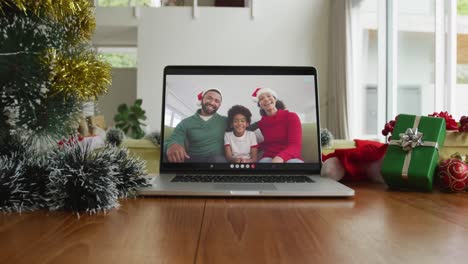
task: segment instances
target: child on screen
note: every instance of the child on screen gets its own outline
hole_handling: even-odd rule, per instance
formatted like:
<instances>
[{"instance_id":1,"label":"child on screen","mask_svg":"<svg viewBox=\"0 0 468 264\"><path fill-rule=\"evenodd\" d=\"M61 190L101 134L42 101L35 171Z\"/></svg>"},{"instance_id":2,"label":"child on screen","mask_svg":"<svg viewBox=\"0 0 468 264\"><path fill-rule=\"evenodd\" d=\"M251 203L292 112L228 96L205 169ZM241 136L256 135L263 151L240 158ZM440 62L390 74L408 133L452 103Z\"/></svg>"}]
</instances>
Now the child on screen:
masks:
<instances>
[{"instance_id":1,"label":"child on screen","mask_svg":"<svg viewBox=\"0 0 468 264\"><path fill-rule=\"evenodd\" d=\"M231 132L226 132L224 138L225 155L228 162L239 163L253 163L257 161L258 151L258 146L256 136L254 132L245 130L250 124L252 115L249 109L240 105L235 105L228 110L228 123L232 130Z\"/></svg>"}]
</instances>

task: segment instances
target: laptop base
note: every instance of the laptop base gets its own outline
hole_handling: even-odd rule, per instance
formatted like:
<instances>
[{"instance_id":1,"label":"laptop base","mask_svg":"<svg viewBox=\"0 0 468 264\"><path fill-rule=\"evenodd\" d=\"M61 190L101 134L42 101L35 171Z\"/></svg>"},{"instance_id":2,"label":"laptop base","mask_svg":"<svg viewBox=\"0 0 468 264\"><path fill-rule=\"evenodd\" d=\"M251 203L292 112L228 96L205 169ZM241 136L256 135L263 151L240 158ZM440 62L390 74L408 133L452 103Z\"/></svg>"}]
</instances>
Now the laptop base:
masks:
<instances>
[{"instance_id":1,"label":"laptop base","mask_svg":"<svg viewBox=\"0 0 468 264\"><path fill-rule=\"evenodd\" d=\"M288 197L345 197L354 196L354 190L344 185L333 180L316 175L308 177L314 181L311 183L227 183L221 182L217 183L211 182L170 182L176 174L165 174L160 176L154 175L148 179L150 186L137 189L138 195L149 196L264 196L277 197L281 196Z\"/></svg>"}]
</instances>

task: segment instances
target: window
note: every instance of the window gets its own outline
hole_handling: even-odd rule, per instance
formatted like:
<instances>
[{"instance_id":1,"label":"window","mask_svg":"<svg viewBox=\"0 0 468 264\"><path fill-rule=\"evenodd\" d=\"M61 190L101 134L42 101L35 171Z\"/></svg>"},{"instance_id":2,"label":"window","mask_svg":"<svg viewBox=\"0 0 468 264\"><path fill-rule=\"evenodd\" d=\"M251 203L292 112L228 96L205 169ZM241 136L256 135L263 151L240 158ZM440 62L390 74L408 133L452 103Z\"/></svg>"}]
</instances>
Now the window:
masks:
<instances>
[{"instance_id":1,"label":"window","mask_svg":"<svg viewBox=\"0 0 468 264\"><path fill-rule=\"evenodd\" d=\"M113 68L137 68L137 48L131 47L126 48L104 47L98 47L97 51L103 59L111 64Z\"/></svg>"},{"instance_id":2,"label":"window","mask_svg":"<svg viewBox=\"0 0 468 264\"><path fill-rule=\"evenodd\" d=\"M181 121L183 119L181 115L175 110L170 107L166 107L165 116L165 126L170 127L176 127Z\"/></svg>"},{"instance_id":3,"label":"window","mask_svg":"<svg viewBox=\"0 0 468 264\"><path fill-rule=\"evenodd\" d=\"M468 103L466 103L466 98L468 98L468 0L457 0L457 48L456 73L455 104L455 108L453 112L454 117L458 120L462 115L468 115Z\"/></svg>"},{"instance_id":4,"label":"window","mask_svg":"<svg viewBox=\"0 0 468 264\"><path fill-rule=\"evenodd\" d=\"M468 0L416 0L412 1L394 0L348 0L351 6L351 25L352 61L350 93L354 95L350 101L352 118L349 129L351 138L378 138L383 141L380 131L386 122L401 113L420 115L427 115L433 112L448 111L457 119L468 114L468 105L465 98L468 98Z\"/></svg>"},{"instance_id":5,"label":"window","mask_svg":"<svg viewBox=\"0 0 468 264\"><path fill-rule=\"evenodd\" d=\"M394 89L394 96L390 99L397 101L392 106L397 108L392 111L394 115L401 113L420 115L426 115L435 111L435 87L434 83L435 67L435 0L422 0L404 1L398 0L395 12L397 12L395 24L397 33L396 48L396 52L392 55L396 57L396 65L392 65L396 71L393 88Z\"/></svg>"},{"instance_id":6,"label":"window","mask_svg":"<svg viewBox=\"0 0 468 264\"><path fill-rule=\"evenodd\" d=\"M352 58L352 86L353 86L351 107L353 115L350 124L350 138L357 138L378 139L382 125L380 123L384 122L385 118L385 100L384 96L385 92L385 67L380 67L380 65L385 65L385 46L383 42L385 31L380 29L385 27L385 5L384 1L367 0L351 1L351 26Z\"/></svg>"},{"instance_id":7,"label":"window","mask_svg":"<svg viewBox=\"0 0 468 264\"><path fill-rule=\"evenodd\" d=\"M108 7L119 7L132 6L136 6L137 4L141 6L151 6L155 4L156 3L160 3L160 0L97 0L97 6Z\"/></svg>"}]
</instances>

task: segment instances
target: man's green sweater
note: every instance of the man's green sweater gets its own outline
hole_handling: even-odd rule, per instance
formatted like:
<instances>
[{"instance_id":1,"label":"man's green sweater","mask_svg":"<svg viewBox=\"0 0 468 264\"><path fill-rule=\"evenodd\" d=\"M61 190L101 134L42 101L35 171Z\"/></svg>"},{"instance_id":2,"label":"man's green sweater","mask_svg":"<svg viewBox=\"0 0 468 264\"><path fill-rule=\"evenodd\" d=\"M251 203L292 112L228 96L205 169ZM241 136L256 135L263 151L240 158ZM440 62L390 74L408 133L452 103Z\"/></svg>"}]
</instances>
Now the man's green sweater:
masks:
<instances>
[{"instance_id":1,"label":"man's green sweater","mask_svg":"<svg viewBox=\"0 0 468 264\"><path fill-rule=\"evenodd\" d=\"M184 119L177 125L170 137L164 144L165 153L167 153L167 148L175 143L187 146L186 150L189 156L223 155L224 139L224 135L227 125L227 118L216 113L207 121L205 121L199 117L200 109L194 115Z\"/></svg>"}]
</instances>

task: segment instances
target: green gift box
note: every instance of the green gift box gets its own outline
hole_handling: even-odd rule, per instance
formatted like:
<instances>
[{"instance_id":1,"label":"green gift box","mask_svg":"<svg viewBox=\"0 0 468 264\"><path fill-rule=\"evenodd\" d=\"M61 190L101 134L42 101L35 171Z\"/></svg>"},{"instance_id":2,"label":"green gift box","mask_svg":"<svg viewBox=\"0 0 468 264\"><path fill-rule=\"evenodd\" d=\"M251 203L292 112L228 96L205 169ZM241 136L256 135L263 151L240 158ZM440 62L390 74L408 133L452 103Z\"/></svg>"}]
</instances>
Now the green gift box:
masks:
<instances>
[{"instance_id":1,"label":"green gift box","mask_svg":"<svg viewBox=\"0 0 468 264\"><path fill-rule=\"evenodd\" d=\"M433 177L439 158L438 148L443 146L445 140L446 130L445 119L432 117L400 114L397 119L388 148L383 161L381 172L386 183L390 188L405 189L424 191L432 191L433 181Z\"/></svg>"}]
</instances>

